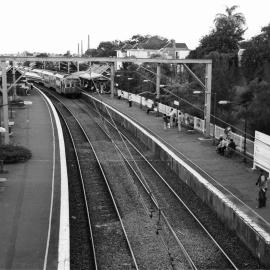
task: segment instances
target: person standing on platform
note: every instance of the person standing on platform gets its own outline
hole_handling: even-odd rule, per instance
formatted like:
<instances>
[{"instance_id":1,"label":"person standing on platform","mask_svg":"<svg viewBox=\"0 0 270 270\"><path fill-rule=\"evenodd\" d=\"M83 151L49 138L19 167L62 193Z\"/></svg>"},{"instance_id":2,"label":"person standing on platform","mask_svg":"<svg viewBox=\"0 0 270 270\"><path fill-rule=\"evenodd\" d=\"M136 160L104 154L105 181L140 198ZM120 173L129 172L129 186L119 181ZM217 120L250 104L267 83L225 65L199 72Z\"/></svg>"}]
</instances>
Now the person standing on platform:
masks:
<instances>
[{"instance_id":1,"label":"person standing on platform","mask_svg":"<svg viewBox=\"0 0 270 270\"><path fill-rule=\"evenodd\" d=\"M129 94L128 99L129 107L132 107L132 101L131 94Z\"/></svg>"},{"instance_id":2,"label":"person standing on platform","mask_svg":"<svg viewBox=\"0 0 270 270\"><path fill-rule=\"evenodd\" d=\"M268 186L267 181L268 183L269 177L267 178L266 174L262 169L259 177L256 183L256 186L257 184L259 188L258 199L258 208L266 207L266 193Z\"/></svg>"},{"instance_id":3,"label":"person standing on platform","mask_svg":"<svg viewBox=\"0 0 270 270\"><path fill-rule=\"evenodd\" d=\"M169 128L172 127L173 127L173 125L174 111L172 107L169 113Z\"/></svg>"},{"instance_id":4,"label":"person standing on platform","mask_svg":"<svg viewBox=\"0 0 270 270\"><path fill-rule=\"evenodd\" d=\"M178 127L178 131L181 132L181 111L178 112L177 121Z\"/></svg>"},{"instance_id":5,"label":"person standing on platform","mask_svg":"<svg viewBox=\"0 0 270 270\"><path fill-rule=\"evenodd\" d=\"M166 130L168 125L168 116L165 114L163 114L163 120L164 126L164 130Z\"/></svg>"}]
</instances>

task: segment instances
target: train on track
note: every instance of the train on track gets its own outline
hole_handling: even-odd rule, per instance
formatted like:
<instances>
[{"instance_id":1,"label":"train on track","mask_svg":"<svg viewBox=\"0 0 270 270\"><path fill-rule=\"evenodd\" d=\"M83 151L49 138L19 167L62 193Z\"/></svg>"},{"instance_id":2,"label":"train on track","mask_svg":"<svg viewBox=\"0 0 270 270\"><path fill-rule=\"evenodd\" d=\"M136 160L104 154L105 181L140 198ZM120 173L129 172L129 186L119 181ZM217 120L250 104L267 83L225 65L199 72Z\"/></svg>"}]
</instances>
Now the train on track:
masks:
<instances>
[{"instance_id":1,"label":"train on track","mask_svg":"<svg viewBox=\"0 0 270 270\"><path fill-rule=\"evenodd\" d=\"M36 81L51 89L53 89L58 93L67 97L78 98L81 94L81 87L80 89L81 84L80 79L76 76L72 74L62 74L55 72L47 70L38 69L34 69L31 71L37 74L41 77L41 80Z\"/></svg>"}]
</instances>

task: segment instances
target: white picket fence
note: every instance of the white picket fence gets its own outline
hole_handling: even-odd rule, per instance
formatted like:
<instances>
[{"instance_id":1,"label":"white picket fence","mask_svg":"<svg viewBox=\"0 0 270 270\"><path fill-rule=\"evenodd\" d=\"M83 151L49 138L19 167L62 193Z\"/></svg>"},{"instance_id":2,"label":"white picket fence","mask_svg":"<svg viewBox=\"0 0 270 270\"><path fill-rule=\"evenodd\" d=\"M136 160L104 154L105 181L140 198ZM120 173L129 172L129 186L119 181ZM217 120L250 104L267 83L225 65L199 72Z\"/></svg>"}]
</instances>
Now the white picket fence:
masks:
<instances>
[{"instance_id":1,"label":"white picket fence","mask_svg":"<svg viewBox=\"0 0 270 270\"><path fill-rule=\"evenodd\" d=\"M121 97L127 100L130 94L131 96L132 101L136 103L146 107L151 108L154 101L150 99L147 99L139 95L131 94L128 92L120 90L118 90L118 95L122 94L121 95ZM184 113L184 122L188 125L193 124L193 128L198 131L204 133L205 129L205 120L201 119L197 117L194 117L186 113ZM231 132L230 131L230 136L235 142L239 151L242 152L244 151L244 137L238 134ZM225 137L224 128L222 128L216 125L215 128L215 133L214 130L214 125L210 123L210 135L213 136L214 134L217 139L221 136ZM246 139L246 153L251 156L253 157L254 155L254 142L248 139ZM161 103L157 103L158 107L158 111L163 114L167 114L171 111L172 107L165 105ZM177 113L177 109L173 108L176 113ZM157 108L155 108L155 111L157 111Z\"/></svg>"}]
</instances>

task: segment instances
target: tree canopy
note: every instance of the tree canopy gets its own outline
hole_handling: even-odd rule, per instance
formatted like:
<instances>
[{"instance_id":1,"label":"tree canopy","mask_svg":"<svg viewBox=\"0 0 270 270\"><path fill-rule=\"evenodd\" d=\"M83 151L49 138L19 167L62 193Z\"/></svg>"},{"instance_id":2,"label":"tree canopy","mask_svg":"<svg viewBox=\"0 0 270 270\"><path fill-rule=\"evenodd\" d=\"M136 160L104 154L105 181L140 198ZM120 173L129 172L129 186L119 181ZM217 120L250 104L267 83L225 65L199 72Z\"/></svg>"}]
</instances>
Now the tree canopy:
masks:
<instances>
[{"instance_id":1,"label":"tree canopy","mask_svg":"<svg viewBox=\"0 0 270 270\"><path fill-rule=\"evenodd\" d=\"M201 58L213 51L216 51L220 53L232 53L238 51L240 41L243 40L243 35L246 29L244 29L246 22L244 15L241 13L235 13L235 11L239 6L226 7L226 14L217 14L214 20L214 28L209 34L202 37L199 45L191 55L197 58Z\"/></svg>"},{"instance_id":2,"label":"tree canopy","mask_svg":"<svg viewBox=\"0 0 270 270\"><path fill-rule=\"evenodd\" d=\"M242 43L242 46L245 50L242 57L242 65L243 73L248 82L253 80L257 78L263 80L270 81L270 24L267 26L262 28L261 33L257 35L250 40Z\"/></svg>"}]
</instances>

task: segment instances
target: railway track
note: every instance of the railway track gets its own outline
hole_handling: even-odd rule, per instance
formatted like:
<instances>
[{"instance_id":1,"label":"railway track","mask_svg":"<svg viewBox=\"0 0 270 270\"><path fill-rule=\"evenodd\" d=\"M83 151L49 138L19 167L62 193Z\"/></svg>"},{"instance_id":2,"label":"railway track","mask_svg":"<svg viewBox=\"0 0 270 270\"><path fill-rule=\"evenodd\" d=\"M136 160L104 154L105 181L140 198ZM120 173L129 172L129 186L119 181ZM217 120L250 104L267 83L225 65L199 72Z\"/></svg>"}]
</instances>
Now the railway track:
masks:
<instances>
[{"instance_id":1,"label":"railway track","mask_svg":"<svg viewBox=\"0 0 270 270\"><path fill-rule=\"evenodd\" d=\"M131 208L125 209L124 204L129 204L121 200L128 200L135 195L139 207L144 210L144 215L140 214L135 216L135 220L124 221L130 239L130 243L134 251L134 255L138 260L138 269L237 269L237 267L226 253L218 244L191 211L174 190L161 175L144 156L119 130L115 130L114 123L108 123L109 119L101 118L100 112L93 116L93 112L89 113L89 109L88 105L78 100L62 100L80 120L81 126L86 127L85 132L96 142L92 145L96 150L101 162L108 179L123 178L127 183L122 191L117 189L121 183L117 181L114 184L110 183L112 187L112 192L117 199L117 203L123 216L126 217ZM146 248L141 248L139 241L132 236L132 233L138 237L138 233L132 222L140 223L139 219L145 219L145 213L149 221L144 221L141 225L145 224L143 235L149 234L154 230L156 237L154 244L159 249L155 255L144 254L138 250L138 246L144 252L149 250L149 246ZM118 153L113 157L115 162L112 162L112 156L107 157L108 147L107 143L111 143L111 152L117 148ZM159 258L162 250L163 254L161 262L168 261L165 265L154 263L155 258ZM123 169L122 178L120 171L116 174L111 172L115 170ZM122 166L112 166L112 163L120 163ZM123 196L123 191L127 193L128 196ZM250 268L250 264L246 263L247 268ZM160 250L160 245L164 248ZM95 133L97 128L99 132ZM95 125L95 132L93 128Z\"/></svg>"},{"instance_id":2,"label":"railway track","mask_svg":"<svg viewBox=\"0 0 270 270\"><path fill-rule=\"evenodd\" d=\"M126 234L119 211L115 202L108 182L96 153L81 126L77 120L67 108L57 99L50 95L52 101L64 120L67 126L72 139L79 167L83 190L85 204L85 208L87 212L89 231L91 237L92 251L91 253L92 259L88 269L138 269L137 264L135 259Z\"/></svg>"},{"instance_id":3,"label":"railway track","mask_svg":"<svg viewBox=\"0 0 270 270\"><path fill-rule=\"evenodd\" d=\"M142 199L146 202L151 198L152 204L149 206L148 211L152 217L156 214L157 222L157 233L163 234L163 240L167 242L168 249L173 241L179 246L187 259L191 269L238 269L231 259L187 206L161 175L140 151L130 140L115 127L115 123L103 118L108 124L105 129L100 125L101 128L117 143L117 147L135 178L137 187L142 195ZM178 260L178 255L174 253L180 250L171 246L171 255L174 260Z\"/></svg>"}]
</instances>

